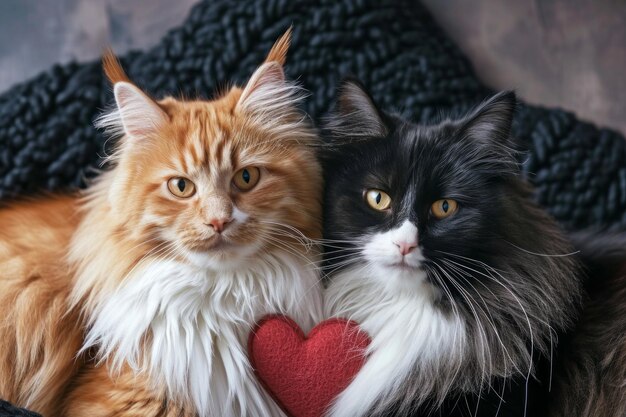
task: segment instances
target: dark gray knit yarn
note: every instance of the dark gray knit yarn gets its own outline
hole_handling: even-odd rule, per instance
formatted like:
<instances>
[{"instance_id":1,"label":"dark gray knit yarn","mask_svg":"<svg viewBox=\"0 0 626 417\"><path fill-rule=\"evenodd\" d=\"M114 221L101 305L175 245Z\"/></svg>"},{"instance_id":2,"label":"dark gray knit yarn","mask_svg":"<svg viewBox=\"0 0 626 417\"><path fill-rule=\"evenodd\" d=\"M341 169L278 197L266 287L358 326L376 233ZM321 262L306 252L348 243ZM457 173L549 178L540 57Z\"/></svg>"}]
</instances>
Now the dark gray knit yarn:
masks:
<instances>
[{"instance_id":1,"label":"dark gray knit yarn","mask_svg":"<svg viewBox=\"0 0 626 417\"><path fill-rule=\"evenodd\" d=\"M5 401L0 400L0 417L41 417L40 414L16 407Z\"/></svg>"},{"instance_id":2,"label":"dark gray knit yarn","mask_svg":"<svg viewBox=\"0 0 626 417\"><path fill-rule=\"evenodd\" d=\"M368 87L383 108L398 108L409 116L425 122L432 120L444 111L463 109L483 99L489 92L476 78L468 62L436 25L423 7L414 1L382 0L246 0L242 1L212 0L199 3L182 26L172 31L152 50L124 55L123 63L132 79L158 97L168 94L208 97L231 81L243 82L262 60L276 38L290 25L294 24L294 36L287 69L289 76L299 79L312 95L305 106L308 113L317 121L331 105L337 82L347 74L356 75ZM103 78L99 62L56 66L28 82L14 87L0 96L0 200L42 189L52 190L80 186L104 153L105 137L91 126L94 118L112 99L109 87ZM579 121L569 112L521 105L514 129L523 149L529 150L523 157L525 169L536 186L538 200L567 228L580 228L591 225L626 227L626 142L620 134Z\"/></svg>"}]
</instances>

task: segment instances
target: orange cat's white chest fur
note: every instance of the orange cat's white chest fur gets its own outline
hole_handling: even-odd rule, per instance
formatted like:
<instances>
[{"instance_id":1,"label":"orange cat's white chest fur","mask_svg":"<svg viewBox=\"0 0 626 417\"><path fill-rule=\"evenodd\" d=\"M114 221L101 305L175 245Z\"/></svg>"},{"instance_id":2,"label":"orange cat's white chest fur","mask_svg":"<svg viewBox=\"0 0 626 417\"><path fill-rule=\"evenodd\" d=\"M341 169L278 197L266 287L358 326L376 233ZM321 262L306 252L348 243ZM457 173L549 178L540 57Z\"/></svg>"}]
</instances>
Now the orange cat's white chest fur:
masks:
<instances>
[{"instance_id":1,"label":"orange cat's white chest fur","mask_svg":"<svg viewBox=\"0 0 626 417\"><path fill-rule=\"evenodd\" d=\"M223 415L237 415L270 416L281 415L280 411L265 393L254 376L247 357L246 342L252 324L265 314L286 311L304 328L309 329L319 317L321 299L310 300L317 293L318 278L313 268L305 266L301 259L277 251L254 259L237 269L218 271L202 269L175 261L156 260L138 268L123 284L96 307L85 348L99 344L102 357L110 361L114 372L126 363L136 370L148 373L155 385L165 384L168 396L193 404L201 416Z\"/></svg>"}]
</instances>

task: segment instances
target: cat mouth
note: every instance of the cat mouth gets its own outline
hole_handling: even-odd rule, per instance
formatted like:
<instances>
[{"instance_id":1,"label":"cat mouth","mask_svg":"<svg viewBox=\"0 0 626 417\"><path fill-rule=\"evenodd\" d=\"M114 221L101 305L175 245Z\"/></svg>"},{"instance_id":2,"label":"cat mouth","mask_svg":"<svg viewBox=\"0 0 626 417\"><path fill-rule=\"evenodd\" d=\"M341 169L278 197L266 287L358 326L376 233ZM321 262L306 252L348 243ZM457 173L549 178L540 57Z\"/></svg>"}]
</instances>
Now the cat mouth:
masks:
<instances>
[{"instance_id":1,"label":"cat mouth","mask_svg":"<svg viewBox=\"0 0 626 417\"><path fill-rule=\"evenodd\" d=\"M224 238L222 235L216 234L216 235L198 242L195 249L203 251L222 251L232 249L235 245L231 242Z\"/></svg>"},{"instance_id":2,"label":"cat mouth","mask_svg":"<svg viewBox=\"0 0 626 417\"><path fill-rule=\"evenodd\" d=\"M406 262L406 260L403 260L398 262L386 265L388 266L388 267L396 270L407 271L417 271L422 269L420 265L412 265Z\"/></svg>"}]
</instances>

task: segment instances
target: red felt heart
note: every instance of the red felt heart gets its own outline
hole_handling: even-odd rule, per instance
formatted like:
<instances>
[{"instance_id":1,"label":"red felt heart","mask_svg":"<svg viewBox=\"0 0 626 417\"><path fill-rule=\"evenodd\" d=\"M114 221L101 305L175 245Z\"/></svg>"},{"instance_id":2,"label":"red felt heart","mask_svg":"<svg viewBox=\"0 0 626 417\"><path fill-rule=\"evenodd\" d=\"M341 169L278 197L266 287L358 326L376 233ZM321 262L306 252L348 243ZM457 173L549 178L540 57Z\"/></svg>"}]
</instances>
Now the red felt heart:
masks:
<instances>
[{"instance_id":1,"label":"red felt heart","mask_svg":"<svg viewBox=\"0 0 626 417\"><path fill-rule=\"evenodd\" d=\"M258 378L286 413L292 417L322 417L334 398L345 389L364 363L364 352L370 342L368 335L354 322L341 319L330 319L319 324L306 337L298 325L288 317L280 316L268 316L262 320L250 335L248 347L251 361Z\"/></svg>"}]
</instances>

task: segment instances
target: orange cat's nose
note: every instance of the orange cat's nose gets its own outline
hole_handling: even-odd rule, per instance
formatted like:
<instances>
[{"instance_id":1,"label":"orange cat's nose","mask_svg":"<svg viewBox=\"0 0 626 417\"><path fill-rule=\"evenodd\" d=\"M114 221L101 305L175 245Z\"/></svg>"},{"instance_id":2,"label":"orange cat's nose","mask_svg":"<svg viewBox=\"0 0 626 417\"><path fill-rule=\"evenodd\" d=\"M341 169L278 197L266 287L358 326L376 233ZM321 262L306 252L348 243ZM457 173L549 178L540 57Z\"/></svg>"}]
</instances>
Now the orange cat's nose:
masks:
<instances>
[{"instance_id":1,"label":"orange cat's nose","mask_svg":"<svg viewBox=\"0 0 626 417\"><path fill-rule=\"evenodd\" d=\"M215 219L210 220L208 224L206 225L212 227L216 233L221 233L232 220L232 219L223 218L219 219L217 218L213 218Z\"/></svg>"}]
</instances>

